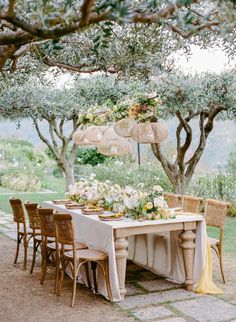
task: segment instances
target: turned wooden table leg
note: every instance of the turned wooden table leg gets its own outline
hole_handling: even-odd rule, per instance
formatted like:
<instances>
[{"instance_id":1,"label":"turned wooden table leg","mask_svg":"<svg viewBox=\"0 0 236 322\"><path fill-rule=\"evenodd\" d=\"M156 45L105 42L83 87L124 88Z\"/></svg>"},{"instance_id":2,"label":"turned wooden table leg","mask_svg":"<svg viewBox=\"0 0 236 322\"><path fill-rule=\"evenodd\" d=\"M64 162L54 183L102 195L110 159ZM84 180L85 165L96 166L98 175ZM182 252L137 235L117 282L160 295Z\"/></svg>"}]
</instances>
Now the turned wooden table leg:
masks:
<instances>
[{"instance_id":1,"label":"turned wooden table leg","mask_svg":"<svg viewBox=\"0 0 236 322\"><path fill-rule=\"evenodd\" d=\"M194 259L195 239L195 233L191 230L184 230L180 235L180 237L182 241L183 256L185 269L185 285L187 290L191 291L193 288L193 269Z\"/></svg>"},{"instance_id":2,"label":"turned wooden table leg","mask_svg":"<svg viewBox=\"0 0 236 322\"><path fill-rule=\"evenodd\" d=\"M125 283L126 271L126 265L128 254L128 240L125 238L116 238L115 241L115 248L116 258L117 272L119 281L119 285L121 297L121 298L123 301L126 293Z\"/></svg>"}]
</instances>

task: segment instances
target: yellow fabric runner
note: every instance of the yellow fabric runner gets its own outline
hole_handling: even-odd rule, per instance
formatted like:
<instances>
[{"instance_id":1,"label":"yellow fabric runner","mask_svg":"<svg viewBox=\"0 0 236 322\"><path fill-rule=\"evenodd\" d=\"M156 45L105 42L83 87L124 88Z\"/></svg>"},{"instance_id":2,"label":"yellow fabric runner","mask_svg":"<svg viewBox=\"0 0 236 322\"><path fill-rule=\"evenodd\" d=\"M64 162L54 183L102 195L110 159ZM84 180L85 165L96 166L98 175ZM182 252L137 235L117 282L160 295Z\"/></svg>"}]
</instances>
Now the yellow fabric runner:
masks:
<instances>
[{"instance_id":1,"label":"yellow fabric runner","mask_svg":"<svg viewBox=\"0 0 236 322\"><path fill-rule=\"evenodd\" d=\"M206 239L206 253L205 264L202 273L200 281L198 285L194 290L195 292L205 294L221 294L224 292L221 290L213 283L212 278L212 257L210 245L207 238Z\"/></svg>"}]
</instances>

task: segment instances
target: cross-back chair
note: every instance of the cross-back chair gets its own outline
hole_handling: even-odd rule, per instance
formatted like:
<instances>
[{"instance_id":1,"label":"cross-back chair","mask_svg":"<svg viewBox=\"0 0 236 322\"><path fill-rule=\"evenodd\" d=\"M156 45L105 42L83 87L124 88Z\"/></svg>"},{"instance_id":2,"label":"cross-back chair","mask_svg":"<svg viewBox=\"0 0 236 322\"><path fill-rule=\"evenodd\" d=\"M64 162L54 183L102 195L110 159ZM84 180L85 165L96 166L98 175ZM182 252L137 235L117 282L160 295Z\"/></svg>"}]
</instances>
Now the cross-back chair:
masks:
<instances>
[{"instance_id":1,"label":"cross-back chair","mask_svg":"<svg viewBox=\"0 0 236 322\"><path fill-rule=\"evenodd\" d=\"M164 197L166 201L169 208L182 208L182 197L181 195L167 192L165 192L164 195Z\"/></svg>"},{"instance_id":2,"label":"cross-back chair","mask_svg":"<svg viewBox=\"0 0 236 322\"><path fill-rule=\"evenodd\" d=\"M55 280L54 293L56 293L57 287L57 281L59 265L59 261L58 252L60 252L59 248L57 252L57 247L58 243L56 243L56 227L53 213L53 209L49 208L43 208L39 206L38 208L38 212L40 219L41 226L42 244L42 249L41 274L40 283L43 284L45 279L46 271L50 256L56 268L56 276ZM76 249L83 249L87 248L86 244L76 242ZM73 249L70 244L65 245L65 251L69 251Z\"/></svg>"},{"instance_id":3,"label":"cross-back chair","mask_svg":"<svg viewBox=\"0 0 236 322\"><path fill-rule=\"evenodd\" d=\"M206 199L205 204L205 209L204 214L207 226L217 227L219 230L219 239L217 239L209 237L209 242L211 247L216 253L219 259L220 264L220 268L223 281L225 284L225 278L223 268L223 258L222 254L223 248L223 228L224 222L230 203L211 199Z\"/></svg>"},{"instance_id":4,"label":"cross-back chair","mask_svg":"<svg viewBox=\"0 0 236 322\"><path fill-rule=\"evenodd\" d=\"M26 211L28 215L29 221L29 225L32 230L33 246L33 251L32 262L30 272L32 275L35 263L35 259L38 248L40 245L42 241L41 234L41 225L37 207L38 207L38 203L34 203L29 201L26 201L24 204Z\"/></svg>"},{"instance_id":5,"label":"cross-back chair","mask_svg":"<svg viewBox=\"0 0 236 322\"><path fill-rule=\"evenodd\" d=\"M58 286L58 295L60 295L64 279L64 272L69 264L72 274L73 282L73 290L71 304L72 308L74 306L76 291L77 276L78 276L81 266L85 264L87 266L88 263L91 263L93 267L93 271L94 285L96 291L97 286L96 283L96 265L100 266L104 276L106 284L109 299L112 301L112 295L109 277L109 273L108 256L107 254L98 250L92 249L88 249L76 250L76 243L74 235L74 228L72 220L72 216L68 214L57 214L55 211L54 218L56 224L57 236L57 243L61 245L60 260L60 282ZM73 251L66 252L65 249L65 245L71 245ZM89 274L87 272L87 282L90 288Z\"/></svg>"},{"instance_id":6,"label":"cross-back chair","mask_svg":"<svg viewBox=\"0 0 236 322\"><path fill-rule=\"evenodd\" d=\"M186 195L185 194L182 198L182 204L184 212L196 213L200 213L201 209L202 199L198 197Z\"/></svg>"},{"instance_id":7,"label":"cross-back chair","mask_svg":"<svg viewBox=\"0 0 236 322\"><path fill-rule=\"evenodd\" d=\"M56 256L55 258L56 246L55 242L56 236L56 228L55 223L53 217L53 209L49 208L43 208L39 206L38 206L37 210L40 218L41 234L42 238L41 247L41 269L40 284L43 284L45 279L46 272L50 256L56 267Z\"/></svg>"},{"instance_id":8,"label":"cross-back chair","mask_svg":"<svg viewBox=\"0 0 236 322\"><path fill-rule=\"evenodd\" d=\"M12 209L14 222L16 222L17 226L17 245L14 263L15 265L17 262L21 241L23 241L24 251L24 269L26 269L27 263L27 252L29 241L32 237L32 231L29 231L27 228L26 220L23 203L20 199L12 198L10 198L9 201Z\"/></svg>"}]
</instances>

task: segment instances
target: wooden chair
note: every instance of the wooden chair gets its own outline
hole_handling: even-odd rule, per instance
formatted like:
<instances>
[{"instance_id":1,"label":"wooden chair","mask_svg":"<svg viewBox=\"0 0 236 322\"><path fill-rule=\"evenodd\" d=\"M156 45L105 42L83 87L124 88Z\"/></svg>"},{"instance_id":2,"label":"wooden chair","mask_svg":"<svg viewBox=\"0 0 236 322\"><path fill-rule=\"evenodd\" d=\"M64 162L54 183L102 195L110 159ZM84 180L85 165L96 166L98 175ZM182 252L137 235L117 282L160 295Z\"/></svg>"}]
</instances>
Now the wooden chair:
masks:
<instances>
[{"instance_id":1,"label":"wooden chair","mask_svg":"<svg viewBox=\"0 0 236 322\"><path fill-rule=\"evenodd\" d=\"M27 202L24 203L25 207L26 210L28 215L30 228L32 229L33 245L33 252L31 268L30 272L32 275L34 267L35 263L35 259L38 248L40 245L42 241L41 234L41 226L40 219L37 208L38 206L38 204L27 201Z\"/></svg>"},{"instance_id":2,"label":"wooden chair","mask_svg":"<svg viewBox=\"0 0 236 322\"><path fill-rule=\"evenodd\" d=\"M57 255L56 232L56 228L53 213L53 209L49 208L43 208L38 205L38 212L40 219L41 229L42 243L41 248L42 248L41 252L42 256L41 267L41 272L40 283L43 284L45 279L46 271L50 256L56 268L56 277L55 282L54 293L56 293L57 287L57 278L58 274L59 262L58 263L59 258ZM84 244L80 243L76 243L76 249L84 249L88 247ZM66 245L65 251L69 251L72 250L71 245Z\"/></svg>"},{"instance_id":3,"label":"wooden chair","mask_svg":"<svg viewBox=\"0 0 236 322\"><path fill-rule=\"evenodd\" d=\"M93 271L94 285L96 291L97 291L96 278L96 268L97 264L101 267L106 283L109 300L112 301L112 295L109 277L109 272L108 255L103 252L94 249L90 249L76 250L76 244L74 236L74 229L71 215L67 214L60 214L54 213L54 219L56 224L57 234L57 243L61 244L60 263L61 267L60 272L61 275L60 282L58 289L58 295L60 295L64 279L64 272L67 266L69 265L71 269L73 280L73 289L71 305L73 307L75 302L76 290L77 277L81 266L88 263L91 263ZM65 251L65 245L71 245L73 249L72 251L68 252ZM89 277L87 273L87 281L90 285ZM56 248L59 249L59 247Z\"/></svg>"},{"instance_id":4,"label":"wooden chair","mask_svg":"<svg viewBox=\"0 0 236 322\"><path fill-rule=\"evenodd\" d=\"M164 197L166 201L169 208L182 208L182 196L178 194L171 193L165 192L164 195Z\"/></svg>"},{"instance_id":5,"label":"wooden chair","mask_svg":"<svg viewBox=\"0 0 236 322\"><path fill-rule=\"evenodd\" d=\"M197 197L186 195L185 194L182 198L182 204L184 212L196 213L200 213L201 209L201 207L202 199Z\"/></svg>"},{"instance_id":6,"label":"wooden chair","mask_svg":"<svg viewBox=\"0 0 236 322\"><path fill-rule=\"evenodd\" d=\"M24 269L26 269L27 263L27 252L29 240L33 237L32 232L27 229L25 214L24 210L23 203L20 199L10 198L9 200L13 213L13 219L15 223L16 221L17 227L17 245L15 258L14 263L16 265L19 253L19 248L22 240L23 240L24 250Z\"/></svg>"},{"instance_id":7,"label":"wooden chair","mask_svg":"<svg viewBox=\"0 0 236 322\"><path fill-rule=\"evenodd\" d=\"M39 206L38 205L37 211L38 209L38 214L40 219L41 233L42 238L41 247L41 271L40 284L44 283L47 267L49 260L50 256L56 267L56 246L55 242L56 238L56 228L53 217L53 209L47 208L43 208ZM48 242L50 239L50 243Z\"/></svg>"},{"instance_id":8,"label":"wooden chair","mask_svg":"<svg viewBox=\"0 0 236 322\"><path fill-rule=\"evenodd\" d=\"M211 199L206 199L205 204L205 209L204 214L206 222L207 225L210 226L219 228L220 233L219 235L219 239L211 238L208 239L211 247L216 253L219 259L220 263L220 268L223 281L225 284L225 278L223 270L222 245L223 247L223 228L225 217L227 213L230 203Z\"/></svg>"}]
</instances>

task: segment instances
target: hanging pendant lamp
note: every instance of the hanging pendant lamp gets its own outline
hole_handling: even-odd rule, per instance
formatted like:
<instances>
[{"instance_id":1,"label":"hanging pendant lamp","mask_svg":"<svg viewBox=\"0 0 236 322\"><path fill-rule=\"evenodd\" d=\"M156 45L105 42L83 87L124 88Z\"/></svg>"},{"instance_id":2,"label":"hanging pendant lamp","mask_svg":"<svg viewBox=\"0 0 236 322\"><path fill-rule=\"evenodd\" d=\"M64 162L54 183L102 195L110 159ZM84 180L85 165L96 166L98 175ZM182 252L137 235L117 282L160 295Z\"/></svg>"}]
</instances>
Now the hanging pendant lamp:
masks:
<instances>
[{"instance_id":1,"label":"hanging pendant lamp","mask_svg":"<svg viewBox=\"0 0 236 322\"><path fill-rule=\"evenodd\" d=\"M85 138L91 142L96 144L102 142L104 135L105 130L106 132L107 127L103 126L89 126L85 131Z\"/></svg>"},{"instance_id":2,"label":"hanging pendant lamp","mask_svg":"<svg viewBox=\"0 0 236 322\"><path fill-rule=\"evenodd\" d=\"M152 123L143 123L137 124L132 128L131 133L131 137L137 142L145 144L156 143L160 143L166 139L168 135L168 129L164 123L158 122L154 122Z\"/></svg>"},{"instance_id":3,"label":"hanging pendant lamp","mask_svg":"<svg viewBox=\"0 0 236 322\"><path fill-rule=\"evenodd\" d=\"M116 133L117 134L122 137L126 138L131 137L131 129L135 126L133 125L137 124L135 120L131 118L125 118L120 120L114 125L114 129Z\"/></svg>"}]
</instances>

